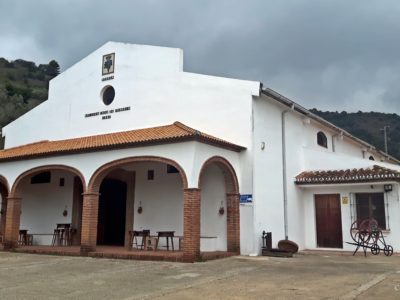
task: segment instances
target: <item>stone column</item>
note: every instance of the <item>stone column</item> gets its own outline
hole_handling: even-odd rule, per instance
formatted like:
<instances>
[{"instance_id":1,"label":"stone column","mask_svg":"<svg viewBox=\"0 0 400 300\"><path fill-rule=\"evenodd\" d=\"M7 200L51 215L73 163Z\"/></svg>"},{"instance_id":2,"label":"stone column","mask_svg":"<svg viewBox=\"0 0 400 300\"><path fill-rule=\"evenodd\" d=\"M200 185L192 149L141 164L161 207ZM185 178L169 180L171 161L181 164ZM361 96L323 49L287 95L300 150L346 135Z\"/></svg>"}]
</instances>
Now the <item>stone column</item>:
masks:
<instances>
[{"instance_id":1,"label":"stone column","mask_svg":"<svg viewBox=\"0 0 400 300\"><path fill-rule=\"evenodd\" d=\"M98 215L99 197L100 193L92 193L83 193L83 205L82 216L81 239L81 255L87 255L88 252L95 251L97 242L97 233Z\"/></svg>"},{"instance_id":2,"label":"stone column","mask_svg":"<svg viewBox=\"0 0 400 300\"><path fill-rule=\"evenodd\" d=\"M19 230L20 226L21 206L21 202L22 198L18 197L7 197L7 201L6 222L5 227L4 248L7 249L15 248L18 246Z\"/></svg>"},{"instance_id":3,"label":"stone column","mask_svg":"<svg viewBox=\"0 0 400 300\"><path fill-rule=\"evenodd\" d=\"M232 252L239 254L240 252L240 194L236 193L229 193L226 195L227 209L227 251Z\"/></svg>"},{"instance_id":4,"label":"stone column","mask_svg":"<svg viewBox=\"0 0 400 300\"><path fill-rule=\"evenodd\" d=\"M184 189L183 194L184 192L184 210L183 215L184 221L183 228L184 226L183 249L183 257L184 261L189 262L193 262L199 258L200 254L200 200L201 190L196 188L190 188L188 189Z\"/></svg>"}]
</instances>

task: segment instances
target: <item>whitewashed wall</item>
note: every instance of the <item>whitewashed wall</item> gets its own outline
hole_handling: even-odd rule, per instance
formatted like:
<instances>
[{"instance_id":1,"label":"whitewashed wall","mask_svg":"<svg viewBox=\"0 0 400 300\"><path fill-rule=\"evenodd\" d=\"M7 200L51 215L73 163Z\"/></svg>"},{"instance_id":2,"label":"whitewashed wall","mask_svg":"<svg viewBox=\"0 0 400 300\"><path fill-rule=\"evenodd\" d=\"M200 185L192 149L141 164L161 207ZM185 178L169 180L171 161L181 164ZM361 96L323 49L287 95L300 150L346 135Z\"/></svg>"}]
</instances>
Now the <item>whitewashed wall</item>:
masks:
<instances>
[{"instance_id":1,"label":"whitewashed wall","mask_svg":"<svg viewBox=\"0 0 400 300\"><path fill-rule=\"evenodd\" d=\"M200 235L204 238L201 238L201 251L227 251L227 219L226 215L227 211L226 202L225 180L222 172L220 168L214 165L210 165L205 171L202 177L201 184L201 228ZM218 213L221 206L224 207L225 212L222 216Z\"/></svg>"},{"instance_id":2,"label":"whitewashed wall","mask_svg":"<svg viewBox=\"0 0 400 300\"><path fill-rule=\"evenodd\" d=\"M383 192L383 184L365 184L363 185L338 185L319 187L307 187L301 188L302 192L301 202L303 203L304 207L302 215L305 221L305 248L309 249L332 250L328 248L317 248L316 237L315 209L314 196L316 194L340 194L341 197L355 197L350 194L361 193L374 193ZM385 197L387 197L388 207L389 221L386 227L391 229L384 232L386 243L392 245L395 252L398 252L400 248L400 211L399 188L399 184L394 184L394 191L386 193ZM351 208L350 199L348 204L341 203L342 235L343 235L343 250L351 251L355 251L355 246L347 244L346 242L353 242L350 235L350 227L352 222L351 217L352 214L354 219L355 212L354 207Z\"/></svg>"},{"instance_id":3,"label":"whitewashed wall","mask_svg":"<svg viewBox=\"0 0 400 300\"><path fill-rule=\"evenodd\" d=\"M310 227L305 225L304 206L302 200L302 192L294 183L295 176L305 170L330 170L371 167L376 164L389 168L400 170L399 166L381 162L368 160L369 154L378 155L374 152L367 152L364 159L362 152L363 146L357 144L347 138L342 138L335 137L335 148L336 152L332 152L332 139L333 131L314 121L307 122L301 114L291 111L289 107L284 106L267 97L254 98L254 140L253 144L254 154L254 244L253 251L260 253L261 247L261 234L263 230L272 231L273 247L280 239L284 239L284 222L282 164L282 111L289 110L285 117L286 121L286 145L287 179L288 219L288 238L299 244L301 249L307 246L305 235L310 233ZM327 135L328 149L317 145L317 131L322 131ZM265 142L265 149L261 150L261 143Z\"/></svg>"},{"instance_id":4,"label":"whitewashed wall","mask_svg":"<svg viewBox=\"0 0 400 300\"><path fill-rule=\"evenodd\" d=\"M167 165L159 163L137 163L128 168L136 172L134 214L134 230L150 229L153 236L158 231L175 231L175 235L183 236L183 187L180 175L177 173L167 173ZM154 180L147 180L147 174L148 170L154 170ZM140 215L137 210L141 203L143 211ZM164 244L164 238L160 241Z\"/></svg>"},{"instance_id":5,"label":"whitewashed wall","mask_svg":"<svg viewBox=\"0 0 400 300\"><path fill-rule=\"evenodd\" d=\"M21 184L21 192L22 201L20 229L27 229L32 234L50 234L48 235L35 235L33 241L35 245L51 245L52 235L57 223L71 223L74 175L63 172L53 171L51 174L51 183L33 184L30 183L30 177L25 178ZM59 186L59 182L60 178L65 178L65 186ZM69 214L66 217L62 216L65 208Z\"/></svg>"}]
</instances>

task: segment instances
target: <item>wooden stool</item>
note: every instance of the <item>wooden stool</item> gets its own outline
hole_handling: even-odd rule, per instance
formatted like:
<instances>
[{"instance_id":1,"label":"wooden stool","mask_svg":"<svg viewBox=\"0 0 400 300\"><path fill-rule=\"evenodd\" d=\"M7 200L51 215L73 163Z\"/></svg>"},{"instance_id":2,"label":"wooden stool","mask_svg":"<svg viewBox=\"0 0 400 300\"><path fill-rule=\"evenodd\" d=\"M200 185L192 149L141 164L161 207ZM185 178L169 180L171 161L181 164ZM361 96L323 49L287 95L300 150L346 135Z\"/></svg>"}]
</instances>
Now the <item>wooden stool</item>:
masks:
<instances>
[{"instance_id":1,"label":"wooden stool","mask_svg":"<svg viewBox=\"0 0 400 300\"><path fill-rule=\"evenodd\" d=\"M149 237L147 240L146 250L151 250L155 251L156 250L156 246L158 242L158 238L156 237Z\"/></svg>"},{"instance_id":2,"label":"wooden stool","mask_svg":"<svg viewBox=\"0 0 400 300\"><path fill-rule=\"evenodd\" d=\"M54 229L54 231L52 241L52 246L55 246L60 244L60 229Z\"/></svg>"}]
</instances>

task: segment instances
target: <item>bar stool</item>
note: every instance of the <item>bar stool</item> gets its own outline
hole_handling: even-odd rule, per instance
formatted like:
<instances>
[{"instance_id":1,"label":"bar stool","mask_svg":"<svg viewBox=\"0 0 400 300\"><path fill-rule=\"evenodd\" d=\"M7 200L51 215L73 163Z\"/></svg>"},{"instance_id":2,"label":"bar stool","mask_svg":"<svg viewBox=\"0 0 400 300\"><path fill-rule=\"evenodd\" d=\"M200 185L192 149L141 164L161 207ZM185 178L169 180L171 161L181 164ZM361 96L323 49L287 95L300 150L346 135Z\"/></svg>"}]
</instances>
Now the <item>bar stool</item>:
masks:
<instances>
[{"instance_id":1,"label":"bar stool","mask_svg":"<svg viewBox=\"0 0 400 300\"><path fill-rule=\"evenodd\" d=\"M19 234L18 245L25 245L29 244L27 242L27 237L28 233L27 235L28 230L22 229L23 230L19 230Z\"/></svg>"},{"instance_id":2,"label":"bar stool","mask_svg":"<svg viewBox=\"0 0 400 300\"><path fill-rule=\"evenodd\" d=\"M60 243L60 229L56 229L58 228L54 229L52 241L52 246L59 245Z\"/></svg>"}]
</instances>

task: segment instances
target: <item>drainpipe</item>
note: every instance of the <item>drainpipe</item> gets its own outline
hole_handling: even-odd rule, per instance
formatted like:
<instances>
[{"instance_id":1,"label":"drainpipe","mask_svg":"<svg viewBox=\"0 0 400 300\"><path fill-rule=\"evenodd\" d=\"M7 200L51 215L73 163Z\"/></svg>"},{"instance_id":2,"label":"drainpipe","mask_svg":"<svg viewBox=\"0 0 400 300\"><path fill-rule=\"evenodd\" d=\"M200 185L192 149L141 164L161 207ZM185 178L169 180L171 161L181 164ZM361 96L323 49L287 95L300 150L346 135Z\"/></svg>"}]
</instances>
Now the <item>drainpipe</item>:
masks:
<instances>
[{"instance_id":1,"label":"drainpipe","mask_svg":"<svg viewBox=\"0 0 400 300\"><path fill-rule=\"evenodd\" d=\"M335 138L340 134L334 134L336 135L332 135L332 152L336 152L335 149Z\"/></svg>"},{"instance_id":2,"label":"drainpipe","mask_svg":"<svg viewBox=\"0 0 400 300\"><path fill-rule=\"evenodd\" d=\"M284 212L284 227L285 239L288 240L288 227L287 196L287 180L286 159L286 125L286 120L285 116L289 111L294 110L294 104L292 104L291 109L292 110L286 110L281 113L282 139L282 159L283 181L283 190Z\"/></svg>"},{"instance_id":3,"label":"drainpipe","mask_svg":"<svg viewBox=\"0 0 400 300\"><path fill-rule=\"evenodd\" d=\"M343 139L343 132L340 132L340 134L336 134L332 135L332 152L336 152L335 138L337 137L341 137L339 138Z\"/></svg>"}]
</instances>

